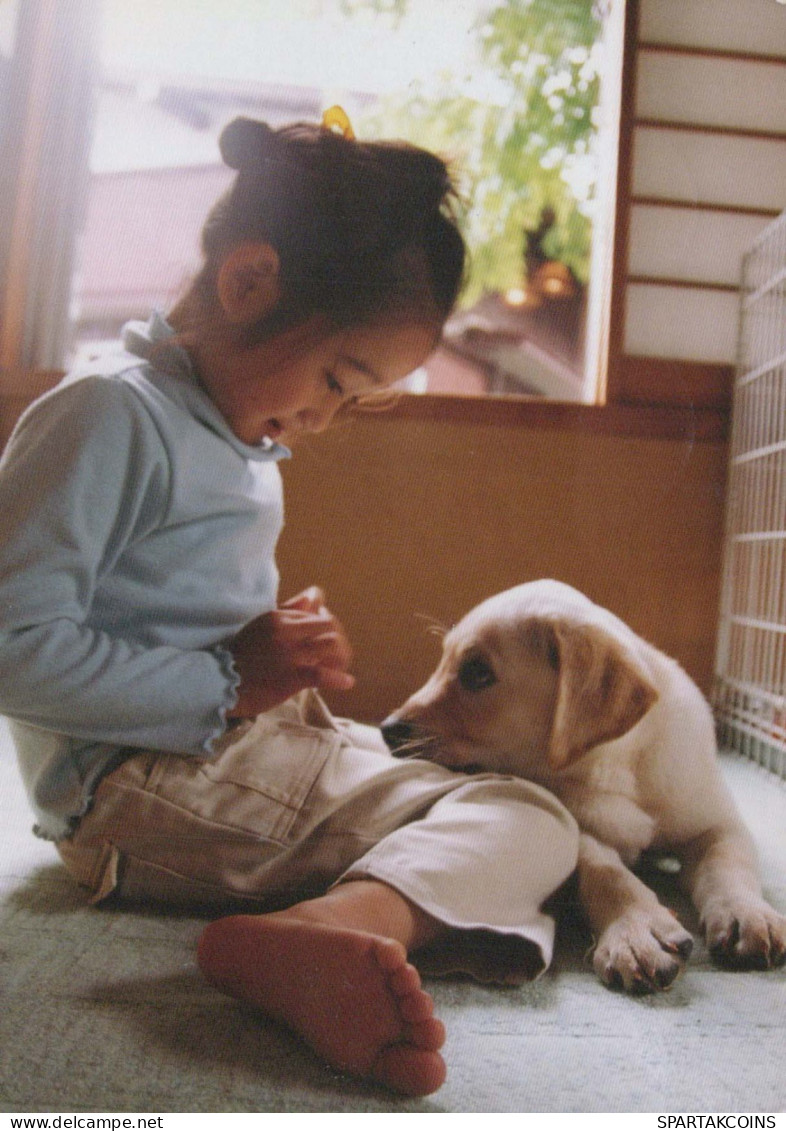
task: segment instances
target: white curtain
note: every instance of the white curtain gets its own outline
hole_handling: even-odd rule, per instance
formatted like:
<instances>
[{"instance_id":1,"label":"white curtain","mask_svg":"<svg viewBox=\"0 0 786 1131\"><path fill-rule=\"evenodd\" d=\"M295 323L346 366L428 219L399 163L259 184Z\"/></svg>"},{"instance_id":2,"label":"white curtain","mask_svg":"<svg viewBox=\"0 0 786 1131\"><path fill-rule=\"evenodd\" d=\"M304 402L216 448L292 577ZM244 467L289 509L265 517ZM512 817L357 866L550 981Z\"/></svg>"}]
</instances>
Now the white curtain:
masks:
<instances>
[{"instance_id":1,"label":"white curtain","mask_svg":"<svg viewBox=\"0 0 786 1131\"><path fill-rule=\"evenodd\" d=\"M63 367L68 344L70 291L76 244L85 209L94 84L96 73L95 53L98 0L24 0L19 9L14 54L4 76L0 200L0 230L3 234L0 250L0 330L3 367L46 369Z\"/></svg>"}]
</instances>

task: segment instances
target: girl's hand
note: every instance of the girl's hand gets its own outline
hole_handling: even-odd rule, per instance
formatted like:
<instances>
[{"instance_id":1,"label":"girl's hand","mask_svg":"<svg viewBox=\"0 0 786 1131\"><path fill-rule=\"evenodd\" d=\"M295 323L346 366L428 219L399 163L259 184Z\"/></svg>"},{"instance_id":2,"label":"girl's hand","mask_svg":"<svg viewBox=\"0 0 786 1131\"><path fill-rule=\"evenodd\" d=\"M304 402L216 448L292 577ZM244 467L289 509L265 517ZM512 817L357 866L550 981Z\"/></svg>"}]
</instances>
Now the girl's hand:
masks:
<instances>
[{"instance_id":1,"label":"girl's hand","mask_svg":"<svg viewBox=\"0 0 786 1131\"><path fill-rule=\"evenodd\" d=\"M351 660L351 650L342 626L326 608L322 591L313 587L286 602L281 607L249 622L228 645L240 679L237 704L228 712L229 717L252 717L276 706L304 688L312 687L322 690L350 690L356 682L348 670Z\"/></svg>"}]
</instances>

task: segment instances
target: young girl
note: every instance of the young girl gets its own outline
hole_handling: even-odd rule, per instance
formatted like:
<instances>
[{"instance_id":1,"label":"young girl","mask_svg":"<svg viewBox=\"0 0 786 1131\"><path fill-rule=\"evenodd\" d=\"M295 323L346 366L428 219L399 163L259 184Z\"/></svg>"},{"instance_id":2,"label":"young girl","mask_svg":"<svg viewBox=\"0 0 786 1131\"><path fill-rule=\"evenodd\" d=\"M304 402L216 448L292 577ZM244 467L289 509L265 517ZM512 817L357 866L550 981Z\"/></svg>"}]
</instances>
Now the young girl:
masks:
<instances>
[{"instance_id":1,"label":"young girl","mask_svg":"<svg viewBox=\"0 0 786 1131\"><path fill-rule=\"evenodd\" d=\"M404 143L362 143L325 127L301 125L274 131L262 123L238 118L221 135L222 157L239 173L203 228L203 270L170 316L126 327L122 351L67 378L23 415L0 466L0 710L9 716L39 834L55 841L64 862L97 903L109 897L234 913L209 924L199 943L198 960L208 980L291 1026L331 1065L410 1095L427 1094L444 1082L443 1028L407 954L428 947L481 977L510 982L536 975L550 960L553 925L540 906L574 869L578 840L574 822L554 797L530 784L489 774L466 777L420 760L393 761L375 729L331 717L316 691L351 688L351 653L345 634L316 587L278 605L274 549L283 522L278 462L301 433L323 430L341 407L401 379L426 359L456 298L463 270L464 245L449 210L453 191L443 162Z\"/></svg>"}]
</instances>

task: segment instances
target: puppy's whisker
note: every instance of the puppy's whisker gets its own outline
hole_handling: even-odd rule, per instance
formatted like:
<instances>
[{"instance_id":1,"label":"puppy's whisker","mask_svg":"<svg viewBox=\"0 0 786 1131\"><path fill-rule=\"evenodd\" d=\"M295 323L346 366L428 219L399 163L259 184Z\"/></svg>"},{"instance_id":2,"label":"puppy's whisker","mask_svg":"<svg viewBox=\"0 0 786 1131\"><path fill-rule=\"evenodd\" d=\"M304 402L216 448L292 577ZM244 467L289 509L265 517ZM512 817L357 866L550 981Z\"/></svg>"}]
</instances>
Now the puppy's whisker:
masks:
<instances>
[{"instance_id":1,"label":"puppy's whisker","mask_svg":"<svg viewBox=\"0 0 786 1131\"><path fill-rule=\"evenodd\" d=\"M414 614L417 619L426 623L426 631L429 635L433 635L442 638L447 634L449 628L441 622L426 614L417 613Z\"/></svg>"},{"instance_id":2,"label":"puppy's whisker","mask_svg":"<svg viewBox=\"0 0 786 1131\"><path fill-rule=\"evenodd\" d=\"M436 745L436 739L432 736L422 736L403 743L397 747L395 753L397 758L402 759L408 759L420 757L432 747Z\"/></svg>"}]
</instances>

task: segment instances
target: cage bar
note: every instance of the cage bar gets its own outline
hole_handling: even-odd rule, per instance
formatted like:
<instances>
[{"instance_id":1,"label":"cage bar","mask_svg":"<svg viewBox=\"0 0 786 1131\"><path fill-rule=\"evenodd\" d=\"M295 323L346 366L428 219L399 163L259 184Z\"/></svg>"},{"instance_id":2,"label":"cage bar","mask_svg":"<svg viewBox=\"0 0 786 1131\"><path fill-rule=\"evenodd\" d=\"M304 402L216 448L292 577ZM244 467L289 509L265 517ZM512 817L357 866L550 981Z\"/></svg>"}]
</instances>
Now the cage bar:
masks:
<instances>
[{"instance_id":1,"label":"cage bar","mask_svg":"<svg viewBox=\"0 0 786 1131\"><path fill-rule=\"evenodd\" d=\"M733 401L720 616L713 696L720 745L738 752L786 780L786 212L764 229L743 259L738 354Z\"/></svg>"}]
</instances>

